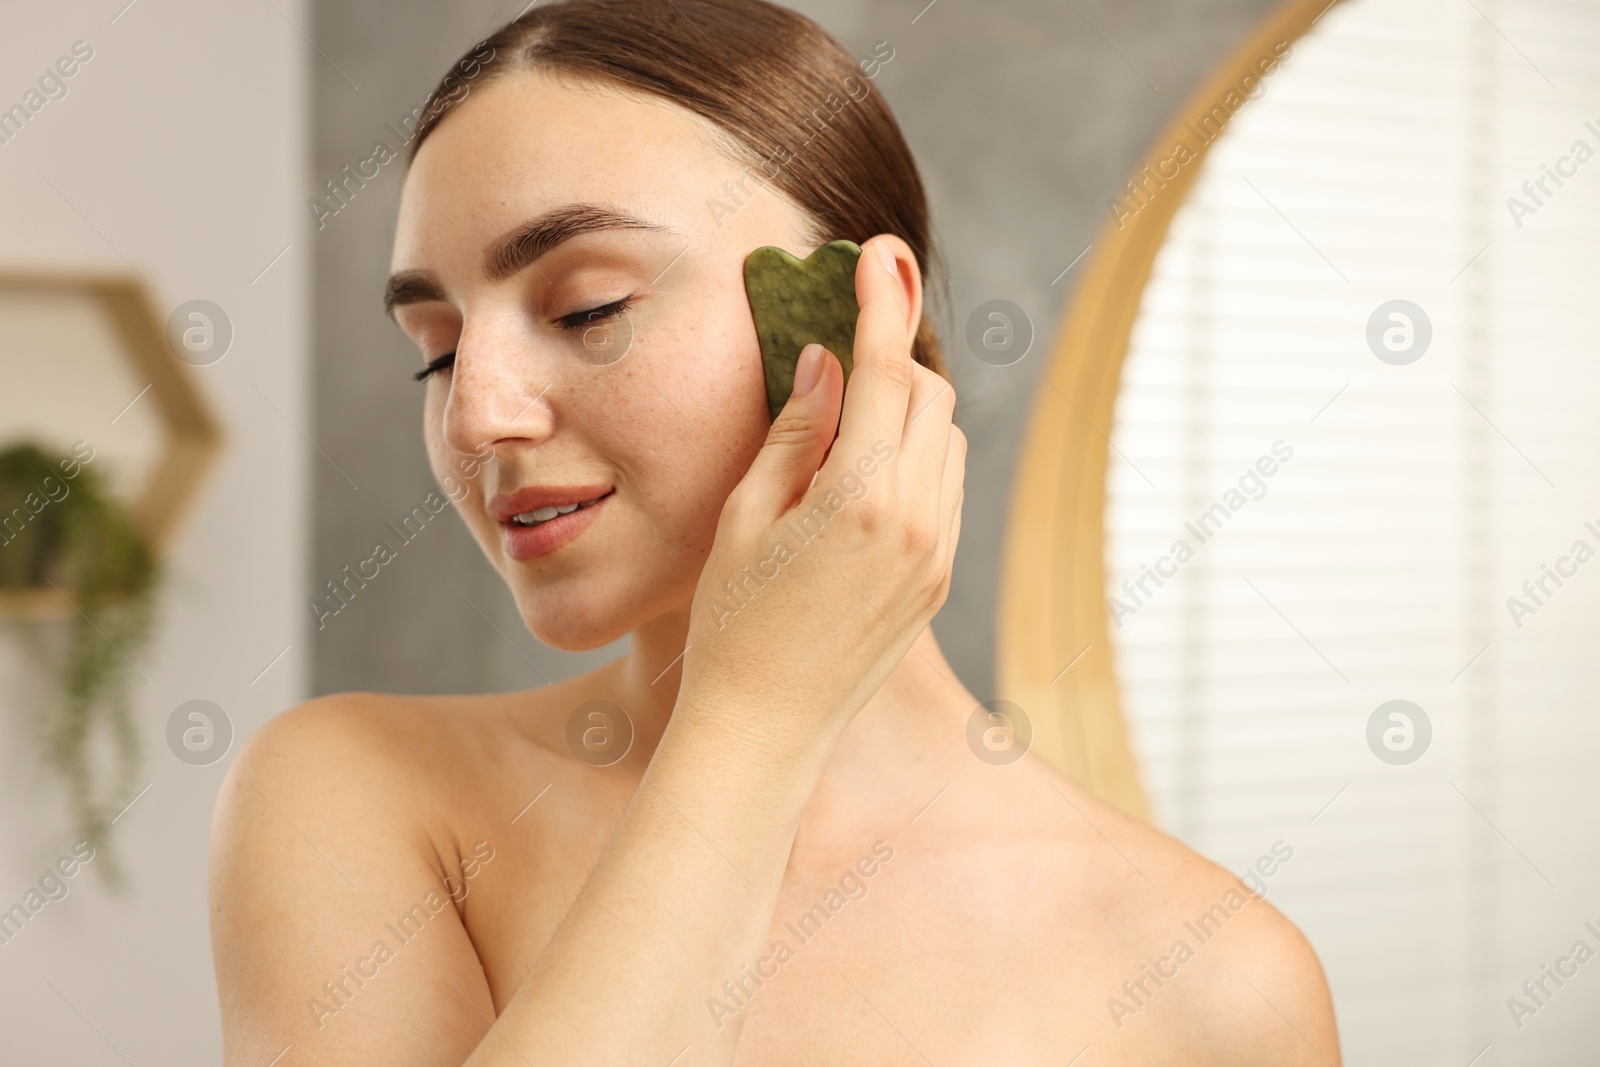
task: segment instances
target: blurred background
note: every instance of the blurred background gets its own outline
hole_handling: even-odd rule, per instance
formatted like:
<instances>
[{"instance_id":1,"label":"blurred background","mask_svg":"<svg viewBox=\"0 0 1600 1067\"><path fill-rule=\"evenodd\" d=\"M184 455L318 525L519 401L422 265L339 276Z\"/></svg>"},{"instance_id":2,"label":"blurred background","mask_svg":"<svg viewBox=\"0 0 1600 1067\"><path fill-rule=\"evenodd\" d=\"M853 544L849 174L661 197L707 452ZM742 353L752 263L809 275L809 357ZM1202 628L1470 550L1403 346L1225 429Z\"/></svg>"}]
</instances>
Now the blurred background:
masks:
<instances>
[{"instance_id":1,"label":"blurred background","mask_svg":"<svg viewBox=\"0 0 1600 1067\"><path fill-rule=\"evenodd\" d=\"M856 55L892 53L876 78L915 151L931 200L943 271L928 278L971 446L960 558L936 631L962 681L981 699L1010 695L998 635L1030 623L1004 589L1016 475L1050 421L1079 420L1104 457L1091 494L1054 498L1049 478L1027 485L1093 531L1095 637L1079 670L1114 678L1131 783L1152 822L1236 871L1282 840L1293 848L1269 895L1310 937L1327 970L1349 1064L1595 1063L1600 969L1561 962L1580 940L1600 952L1600 733L1593 721L1600 540L1600 346L1587 310L1600 281L1600 5L1572 0L1349 0L1333 5L1237 0L933 0L796 2ZM380 310L403 163L378 163L447 68L522 3L343 0L83 0L7 11L0 78L0 484L40 487L21 516L0 515L0 561L49 533L84 552L79 585L7 595L21 623L0 635L0 1064L217 1063L221 1048L207 930L205 869L211 808L232 756L262 723L308 696L351 689L436 693L516 689L590 668L622 650L559 654L536 643L461 522L441 515L333 617L311 607L434 487L422 446L415 350ZM1276 64L1191 143L1208 151L1191 165L1169 143L1205 87L1237 80L1263 41ZM1085 322L1111 304L1128 307L1127 327L1066 352L1068 312ZM1084 366L1110 369L1111 415L1073 408ZM74 730L97 736L107 770L88 785L71 777ZM1149 269L1119 269L1107 252L1141 240ZM117 515L155 566L116 548ZM91 861L71 861L87 826L101 841ZM1299 28L1273 53L1272 19ZM1086 643L1059 640L1061 668Z\"/></svg>"}]
</instances>

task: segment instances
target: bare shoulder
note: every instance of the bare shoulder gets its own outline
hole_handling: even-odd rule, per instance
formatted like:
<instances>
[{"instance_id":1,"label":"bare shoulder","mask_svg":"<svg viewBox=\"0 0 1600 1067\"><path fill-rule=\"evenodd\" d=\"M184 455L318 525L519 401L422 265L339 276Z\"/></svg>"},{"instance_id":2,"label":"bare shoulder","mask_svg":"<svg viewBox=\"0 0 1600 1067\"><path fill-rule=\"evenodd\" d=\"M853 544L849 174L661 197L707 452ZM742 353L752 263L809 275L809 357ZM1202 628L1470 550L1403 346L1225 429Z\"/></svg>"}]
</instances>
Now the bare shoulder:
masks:
<instances>
[{"instance_id":1,"label":"bare shoulder","mask_svg":"<svg viewBox=\"0 0 1600 1067\"><path fill-rule=\"evenodd\" d=\"M356 753L365 754L364 765L378 767L406 753L406 726L428 728L435 716L413 698L361 692L349 692L314 698L282 712L262 726L245 745L229 776L234 777L272 772L294 774L327 759L344 759Z\"/></svg>"},{"instance_id":2,"label":"bare shoulder","mask_svg":"<svg viewBox=\"0 0 1600 1067\"><path fill-rule=\"evenodd\" d=\"M538 690L474 695L418 696L349 692L311 699L276 716L254 734L239 755L224 784L218 812L220 819L231 796L247 789L270 799L269 784L296 796L316 795L331 803L371 809L374 819L389 811L392 821L426 833L435 821L431 813L453 810L480 792L487 776L512 756L556 755L560 732L554 716L540 713L557 705L566 690L587 680L581 677Z\"/></svg>"},{"instance_id":3,"label":"bare shoulder","mask_svg":"<svg viewBox=\"0 0 1600 1067\"><path fill-rule=\"evenodd\" d=\"M214 845L227 845L229 830L241 829L241 807L264 806L289 822L314 824L338 842L353 836L392 838L396 833L427 834L427 794L438 777L428 772L423 753L433 752L445 757L463 743L459 728L451 728L437 707L415 699L366 693L345 693L310 700L281 713L261 727L245 745L224 779L213 824ZM342 811L343 817L327 818L327 811Z\"/></svg>"},{"instance_id":4,"label":"bare shoulder","mask_svg":"<svg viewBox=\"0 0 1600 1067\"><path fill-rule=\"evenodd\" d=\"M268 1062L293 1044L297 1063L352 1063L355 1049L369 1050L384 1063L416 1063L420 1051L393 1037L408 1019L424 1016L439 1035L439 1047L466 1057L481 1035L483 1014L493 1009L480 965L455 905L462 863L443 817L453 777L437 768L468 757L474 742L473 710L449 705L450 698L410 698L354 693L315 699L276 716L251 738L226 775L213 820L209 896L213 947L223 1019L225 1063ZM440 999L433 975L448 976L462 995Z\"/></svg>"},{"instance_id":5,"label":"bare shoulder","mask_svg":"<svg viewBox=\"0 0 1600 1067\"><path fill-rule=\"evenodd\" d=\"M283 784L338 789L379 786L397 778L409 780L411 788L417 787L416 773L430 755L447 758L457 749L470 743L475 719L481 718L481 698L443 697L411 697L350 691L309 700L275 716L253 735L229 772L228 786L250 782L259 786L261 778Z\"/></svg>"},{"instance_id":6,"label":"bare shoulder","mask_svg":"<svg viewBox=\"0 0 1600 1067\"><path fill-rule=\"evenodd\" d=\"M1267 900L1295 855L1292 842L1268 841L1248 869L1232 873L1145 822L1127 814L1041 764L1041 784L1059 794L1074 816L1060 823L1061 852L1080 865L1083 875L1073 879L1076 915L1067 921L1081 923L1086 913L1121 930L1120 944L1101 959L1103 973L1094 982L1097 1013L1110 1041L1126 1045L1135 1063L1336 1065L1341 1061L1331 999L1320 961L1303 933Z\"/></svg>"}]
</instances>

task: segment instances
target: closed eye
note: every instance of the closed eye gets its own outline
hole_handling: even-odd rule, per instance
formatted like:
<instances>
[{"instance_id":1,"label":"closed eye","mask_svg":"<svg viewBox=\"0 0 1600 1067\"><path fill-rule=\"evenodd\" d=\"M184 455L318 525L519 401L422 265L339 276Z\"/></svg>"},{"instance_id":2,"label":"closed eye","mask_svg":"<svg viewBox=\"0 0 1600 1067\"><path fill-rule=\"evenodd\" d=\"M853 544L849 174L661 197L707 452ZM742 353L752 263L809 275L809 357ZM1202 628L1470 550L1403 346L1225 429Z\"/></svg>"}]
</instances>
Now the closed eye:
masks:
<instances>
[{"instance_id":1,"label":"closed eye","mask_svg":"<svg viewBox=\"0 0 1600 1067\"><path fill-rule=\"evenodd\" d=\"M555 321L560 329L571 332L579 331L622 314L628 310L636 294L625 297L607 304L562 316ZM414 380L424 381L436 373L452 368L457 354L453 351L441 355L428 362L422 370L414 374Z\"/></svg>"},{"instance_id":2,"label":"closed eye","mask_svg":"<svg viewBox=\"0 0 1600 1067\"><path fill-rule=\"evenodd\" d=\"M456 353L452 351L441 355L430 361L425 365L424 369L414 374L414 380L423 381L438 372L453 367L455 360Z\"/></svg>"},{"instance_id":3,"label":"closed eye","mask_svg":"<svg viewBox=\"0 0 1600 1067\"><path fill-rule=\"evenodd\" d=\"M608 304L563 316L556 321L563 330L574 331L614 317L627 311L637 293L635 293Z\"/></svg>"}]
</instances>

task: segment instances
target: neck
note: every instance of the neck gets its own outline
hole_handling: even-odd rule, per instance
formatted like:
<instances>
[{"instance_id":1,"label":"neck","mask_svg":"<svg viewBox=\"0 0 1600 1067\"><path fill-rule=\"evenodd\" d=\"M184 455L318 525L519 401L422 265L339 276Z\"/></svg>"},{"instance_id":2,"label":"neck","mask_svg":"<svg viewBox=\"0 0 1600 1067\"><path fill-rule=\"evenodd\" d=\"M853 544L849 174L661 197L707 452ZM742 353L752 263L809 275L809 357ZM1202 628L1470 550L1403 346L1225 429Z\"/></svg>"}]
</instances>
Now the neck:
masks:
<instances>
[{"instance_id":1,"label":"neck","mask_svg":"<svg viewBox=\"0 0 1600 1067\"><path fill-rule=\"evenodd\" d=\"M891 763L902 766L919 763L957 747L964 752L966 720L978 702L960 682L944 656L930 627L924 627L880 689L872 696L838 738L818 792L849 792L853 783L882 777ZM678 695L689 618L687 605L656 618L633 631L630 651L610 666L610 683L634 723L636 747L645 755L652 754L669 720Z\"/></svg>"}]
</instances>

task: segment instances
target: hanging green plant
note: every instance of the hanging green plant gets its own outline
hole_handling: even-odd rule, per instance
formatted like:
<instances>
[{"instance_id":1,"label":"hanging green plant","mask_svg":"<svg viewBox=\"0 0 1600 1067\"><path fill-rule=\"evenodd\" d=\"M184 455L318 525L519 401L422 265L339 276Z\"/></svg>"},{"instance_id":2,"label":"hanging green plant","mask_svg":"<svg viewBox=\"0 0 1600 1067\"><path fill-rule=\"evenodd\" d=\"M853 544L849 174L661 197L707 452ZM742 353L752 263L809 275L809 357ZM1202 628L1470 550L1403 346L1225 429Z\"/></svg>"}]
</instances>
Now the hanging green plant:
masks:
<instances>
[{"instance_id":1,"label":"hanging green plant","mask_svg":"<svg viewBox=\"0 0 1600 1067\"><path fill-rule=\"evenodd\" d=\"M127 689L131 658L148 640L153 626L153 592L158 574L154 556L126 507L106 492L98 471L88 468L94 450L81 443L71 455L55 454L31 442L0 449L0 590L9 594L11 625L35 659L54 676L55 700L42 709L37 723L46 761L66 787L78 833L94 847L103 880L113 888L121 884L121 871L109 847L110 821L132 797L141 761L141 746ZM27 596L53 589L71 602L70 616L44 619L27 609Z\"/></svg>"}]
</instances>

